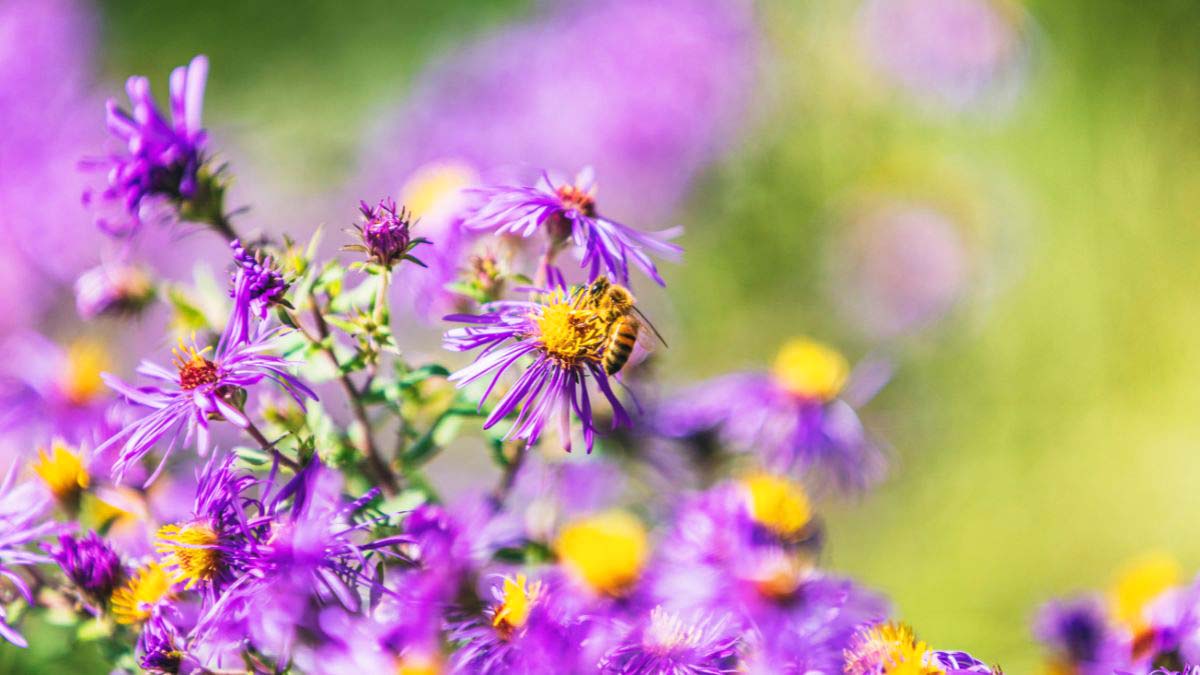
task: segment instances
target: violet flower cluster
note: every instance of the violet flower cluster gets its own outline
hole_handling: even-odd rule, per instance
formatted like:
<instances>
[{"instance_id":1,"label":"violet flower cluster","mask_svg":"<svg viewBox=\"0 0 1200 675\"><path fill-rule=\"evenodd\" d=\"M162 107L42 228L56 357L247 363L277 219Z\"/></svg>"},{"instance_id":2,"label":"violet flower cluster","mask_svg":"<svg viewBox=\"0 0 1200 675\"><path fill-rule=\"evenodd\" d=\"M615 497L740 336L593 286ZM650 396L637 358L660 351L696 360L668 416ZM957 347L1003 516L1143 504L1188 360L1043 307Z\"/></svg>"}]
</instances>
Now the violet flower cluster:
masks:
<instances>
[{"instance_id":1,"label":"violet flower cluster","mask_svg":"<svg viewBox=\"0 0 1200 675\"><path fill-rule=\"evenodd\" d=\"M322 258L318 239L242 237L224 209L200 115L207 61L199 56L170 77L170 123L156 108L145 79L130 79L131 113L109 104L108 125L123 147L105 159L107 185L88 200L119 205L120 218L97 221L111 235L132 236L156 207L169 219L200 222L229 246L227 282L171 286L162 298L172 319L169 330L179 343L170 366L143 360L132 381L119 361L76 355L79 373L59 388L99 410L56 428L30 428L42 451L14 469L0 492L0 572L26 604L104 643L117 672L184 673L852 673L1000 673L966 652L933 649L895 618L884 596L827 566L817 499L866 490L885 477L883 445L867 430L865 407L890 376L890 367L870 357L855 369L837 350L806 337L786 342L771 370L731 375L675 391L647 386L652 364L667 344L641 296L667 284L658 261L679 258L678 229L656 232L602 215L592 173L467 191L452 218L482 239L530 243L540 259L482 257L424 236L423 223L390 197L361 202L342 258ZM394 333L389 302L392 284L427 271L417 248L433 256L454 255L463 310L445 317L447 367L406 348L409 335ZM465 447L491 458L496 474L469 490L441 485L427 465ZM88 318L117 313L136 293L113 295L107 275L80 281ZM1187 600L1161 610L1177 630L1157 633L1156 651L1189 657ZM0 636L22 647L26 638L0 613ZM1066 624L1047 633L1073 649L1077 630Z\"/></svg>"}]
</instances>

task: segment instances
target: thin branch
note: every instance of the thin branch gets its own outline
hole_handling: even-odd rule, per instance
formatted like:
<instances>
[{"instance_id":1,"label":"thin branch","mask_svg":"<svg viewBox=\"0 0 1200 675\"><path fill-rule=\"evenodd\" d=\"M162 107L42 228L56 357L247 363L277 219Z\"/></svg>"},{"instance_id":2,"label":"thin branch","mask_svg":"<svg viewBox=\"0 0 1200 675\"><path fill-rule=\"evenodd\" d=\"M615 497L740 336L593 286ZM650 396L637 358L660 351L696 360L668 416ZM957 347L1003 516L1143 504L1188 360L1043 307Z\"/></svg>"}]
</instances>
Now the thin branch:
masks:
<instances>
[{"instance_id":1,"label":"thin branch","mask_svg":"<svg viewBox=\"0 0 1200 675\"><path fill-rule=\"evenodd\" d=\"M288 467L298 473L302 467L295 461L281 453L275 445L275 443L270 442L255 425L251 420L245 430L257 442L263 450L271 452L276 459L282 464Z\"/></svg>"},{"instance_id":2,"label":"thin branch","mask_svg":"<svg viewBox=\"0 0 1200 675\"><path fill-rule=\"evenodd\" d=\"M311 303L311 314L315 322L317 333L315 341L305 330L304 335L320 348L336 371L340 382L355 418L363 428L363 451L372 472L386 494L393 495L397 493L397 482L387 463L380 454L373 437L369 417L361 398L362 394L354 384L347 373L343 372L341 364L328 340L330 336L330 330L318 305L315 301ZM296 324L301 324L293 318Z\"/></svg>"}]
</instances>

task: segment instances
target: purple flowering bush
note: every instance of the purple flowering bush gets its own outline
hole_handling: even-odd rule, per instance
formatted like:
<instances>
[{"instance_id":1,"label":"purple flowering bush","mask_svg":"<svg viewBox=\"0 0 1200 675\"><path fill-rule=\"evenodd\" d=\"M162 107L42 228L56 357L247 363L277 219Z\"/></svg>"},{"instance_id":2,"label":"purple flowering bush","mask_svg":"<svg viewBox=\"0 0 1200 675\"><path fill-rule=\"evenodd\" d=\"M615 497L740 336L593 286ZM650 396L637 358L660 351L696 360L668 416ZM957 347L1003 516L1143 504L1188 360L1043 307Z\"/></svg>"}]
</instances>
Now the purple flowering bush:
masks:
<instances>
[{"instance_id":1,"label":"purple flowering bush","mask_svg":"<svg viewBox=\"0 0 1200 675\"><path fill-rule=\"evenodd\" d=\"M105 645L115 670L160 673L432 673L999 673L966 653L933 649L892 618L884 595L824 568L825 533L813 496L863 492L884 476L885 454L858 414L888 379L888 367L870 358L853 368L837 350L805 337L787 342L770 368L724 376L674 393L651 387L651 365L667 343L635 292L653 294L666 282L658 264L684 260L673 231L651 232L608 218L591 168L568 180L546 171L535 184L461 185L450 218L493 246L480 255L456 242L446 250L407 207L390 197L363 203L340 235L319 232L308 241L245 234L224 196L231 170L217 164L200 116L209 62L201 55L170 75L168 115L159 109L145 77L128 80L129 110L109 102L106 121L115 149L82 162L105 177L83 197L118 253L79 279L81 317L139 315L158 295L129 253L131 241L184 221L229 245L225 290L205 298L201 282L164 289L180 339L170 362L150 357L130 377L88 352L57 356L79 372L59 387L64 403L87 402L66 421L39 412L30 431L48 447L26 466L14 465L0 491L0 569L14 601L0 616L0 636L22 647L21 616L43 611ZM458 273L443 287L460 310L443 318L446 365L414 348L391 314L392 284L448 265ZM494 484L475 492L445 494L426 468L451 445L474 447L496 465ZM1082 654L1072 627L1056 616L1046 620L1051 641ZM1097 615L1095 658L1113 653L1103 615ZM1154 648L1184 655L1188 636L1178 632ZM1191 620L1185 607L1159 609L1179 627ZM322 255L321 237L340 237L340 254Z\"/></svg>"}]
</instances>

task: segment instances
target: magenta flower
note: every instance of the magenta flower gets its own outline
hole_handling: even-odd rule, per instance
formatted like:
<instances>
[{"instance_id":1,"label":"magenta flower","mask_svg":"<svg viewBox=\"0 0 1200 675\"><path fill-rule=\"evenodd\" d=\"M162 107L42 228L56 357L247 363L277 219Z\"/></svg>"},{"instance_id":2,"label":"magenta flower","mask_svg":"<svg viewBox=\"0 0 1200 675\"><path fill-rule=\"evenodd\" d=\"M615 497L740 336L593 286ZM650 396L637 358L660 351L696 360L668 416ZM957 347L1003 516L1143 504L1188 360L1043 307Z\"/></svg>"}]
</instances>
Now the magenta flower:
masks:
<instances>
[{"instance_id":1,"label":"magenta flower","mask_svg":"<svg viewBox=\"0 0 1200 675\"><path fill-rule=\"evenodd\" d=\"M589 271L589 282L605 273L625 285L629 280L629 261L633 262L659 285L665 285L650 255L674 257L683 252L681 248L666 241L680 234L679 228L657 233L647 234L600 215L597 209L595 195L596 188L592 170L588 167L577 175L574 181L555 184L545 172L535 187L496 186L474 190L485 202L466 219L463 226L469 229L491 230L496 234L510 234L526 238L544 229L555 247L570 240L581 254L581 265Z\"/></svg>"},{"instance_id":2,"label":"magenta flower","mask_svg":"<svg viewBox=\"0 0 1200 675\"><path fill-rule=\"evenodd\" d=\"M106 170L106 186L100 191L88 190L84 195L85 204L116 207L116 215L100 215L95 221L103 231L114 236L127 236L139 230L153 199L164 199L175 204L197 197L201 186L199 174L203 163L207 134L201 127L201 116L208 65L207 58L201 55L171 72L169 98L171 122L164 118L152 96L148 79L141 76L130 77L126 85L131 111L122 110L114 98L107 102L107 126L110 133L125 146L122 152L112 153L105 159L85 160L84 167Z\"/></svg>"}]
</instances>

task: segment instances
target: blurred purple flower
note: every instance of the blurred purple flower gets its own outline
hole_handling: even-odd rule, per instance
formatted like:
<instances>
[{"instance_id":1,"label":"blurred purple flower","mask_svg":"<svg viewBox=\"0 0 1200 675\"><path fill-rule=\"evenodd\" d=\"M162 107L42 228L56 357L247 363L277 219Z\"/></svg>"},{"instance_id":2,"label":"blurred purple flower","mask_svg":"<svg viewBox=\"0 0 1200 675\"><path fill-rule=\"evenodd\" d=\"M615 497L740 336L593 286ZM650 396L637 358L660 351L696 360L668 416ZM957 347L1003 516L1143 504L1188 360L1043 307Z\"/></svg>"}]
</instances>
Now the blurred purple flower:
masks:
<instances>
[{"instance_id":1,"label":"blurred purple flower","mask_svg":"<svg viewBox=\"0 0 1200 675\"><path fill-rule=\"evenodd\" d=\"M60 535L58 549L50 549L50 554L68 579L83 595L93 607L93 611L99 615L97 607L102 606L122 579L123 569L119 555L93 530L79 538L69 534Z\"/></svg>"},{"instance_id":2,"label":"blurred purple flower","mask_svg":"<svg viewBox=\"0 0 1200 675\"><path fill-rule=\"evenodd\" d=\"M656 606L644 620L625 635L620 644L605 655L599 665L599 672L626 675L650 675L656 673L671 673L681 675L719 675L738 672L737 635L726 620L698 615L683 617Z\"/></svg>"},{"instance_id":3,"label":"blurred purple flower","mask_svg":"<svg viewBox=\"0 0 1200 675\"><path fill-rule=\"evenodd\" d=\"M132 76L125 85L132 112L119 108L115 98L106 103L108 132L124 145L123 151L110 154L106 159L86 160L85 167L106 172L106 185L101 191L89 190L84 193L85 204L116 211L98 215L95 222L105 233L118 237L131 235L140 229L151 201L162 200L176 203L196 197L201 187L200 172L208 134L201 128L201 116L208 65L207 58L200 54L186 66L177 67L170 75L169 88L170 123L164 118L151 94L149 80L141 76Z\"/></svg>"},{"instance_id":4,"label":"blurred purple flower","mask_svg":"<svg viewBox=\"0 0 1200 675\"><path fill-rule=\"evenodd\" d=\"M94 49L95 18L88 4L71 0L9 0L0 4L0 128L5 129L0 141L0 239L0 292L5 298L5 310L0 317L0 333L30 326L49 305L55 282L72 278L95 254L99 233L80 232L79 221L87 217L77 198L85 183L74 166L79 150L95 142L100 135L90 128L88 109L95 105L86 90L91 77ZM40 276L39 284L29 281Z\"/></svg>"},{"instance_id":5,"label":"blurred purple flower","mask_svg":"<svg viewBox=\"0 0 1200 675\"><path fill-rule=\"evenodd\" d=\"M1034 625L1034 633L1037 639L1049 648L1055 662L1069 668L1080 675L1108 675L1119 669L1131 668L1131 637L1110 620L1103 602L1098 598L1087 597L1072 600L1054 601L1046 604L1040 611Z\"/></svg>"},{"instance_id":6,"label":"blurred purple flower","mask_svg":"<svg viewBox=\"0 0 1200 675\"><path fill-rule=\"evenodd\" d=\"M871 337L890 338L922 328L944 316L964 296L971 272L971 257L957 225L941 212L925 205L898 203L874 209L852 223L834 254L835 296L846 312Z\"/></svg>"},{"instance_id":7,"label":"blurred purple flower","mask_svg":"<svg viewBox=\"0 0 1200 675\"><path fill-rule=\"evenodd\" d=\"M469 616L450 623L450 639L463 645L452 655L451 672L487 675L517 672L585 672L591 664L581 663L582 646L587 635L587 622L562 610L555 597L560 591L561 580L551 578L530 580L522 574L513 577L501 577L494 580L490 588L492 602L483 616Z\"/></svg>"},{"instance_id":8,"label":"blurred purple flower","mask_svg":"<svg viewBox=\"0 0 1200 675\"><path fill-rule=\"evenodd\" d=\"M52 562L50 556L26 548L31 544L65 530L67 526L45 518L52 503L42 486L33 482L15 483L17 465L13 463L0 486L0 576L9 582L28 603L34 603L34 597L28 585L16 571L16 567ZM28 647L27 641L7 621L7 610L0 605L0 636L18 647Z\"/></svg>"},{"instance_id":9,"label":"blurred purple flower","mask_svg":"<svg viewBox=\"0 0 1200 675\"><path fill-rule=\"evenodd\" d=\"M1028 51L1022 24L1024 18L1014 4L995 0L868 0L861 9L859 19L860 39L873 65L899 86L916 96L943 107L958 110L1012 93L1023 77Z\"/></svg>"},{"instance_id":10,"label":"blurred purple flower","mask_svg":"<svg viewBox=\"0 0 1200 675\"><path fill-rule=\"evenodd\" d=\"M767 467L777 471L801 470L827 477L840 489L861 490L877 482L884 475L885 460L862 426L855 409L869 400L890 377L890 367L880 362L865 362L851 375L841 355L817 343L800 338L785 345L771 373L740 373L719 377L666 398L653 414L652 423L658 432L668 437L686 438L713 432L736 450L755 452Z\"/></svg>"},{"instance_id":11,"label":"blurred purple flower","mask_svg":"<svg viewBox=\"0 0 1200 675\"><path fill-rule=\"evenodd\" d=\"M138 313L154 298L155 290L150 273L141 266L124 263L106 263L90 269L79 276L75 283L76 309L81 319L91 320L103 315L125 315Z\"/></svg>"}]
</instances>

